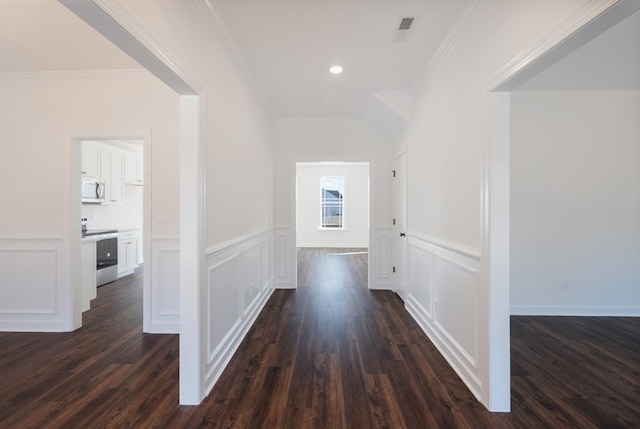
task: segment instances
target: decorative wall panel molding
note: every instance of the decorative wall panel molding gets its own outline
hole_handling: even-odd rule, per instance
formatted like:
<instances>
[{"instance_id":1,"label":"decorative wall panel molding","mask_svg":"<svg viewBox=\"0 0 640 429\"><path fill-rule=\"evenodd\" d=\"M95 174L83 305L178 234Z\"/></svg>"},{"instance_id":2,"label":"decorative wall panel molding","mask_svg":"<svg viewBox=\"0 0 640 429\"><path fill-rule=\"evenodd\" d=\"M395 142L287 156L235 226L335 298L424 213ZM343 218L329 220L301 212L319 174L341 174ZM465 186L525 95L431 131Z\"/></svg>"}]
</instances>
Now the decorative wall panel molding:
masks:
<instances>
[{"instance_id":1,"label":"decorative wall panel molding","mask_svg":"<svg viewBox=\"0 0 640 429\"><path fill-rule=\"evenodd\" d=\"M453 244L434 240L426 240L424 236L408 233L408 270L409 274L407 299L405 304L408 311L475 395L480 398L482 385L480 379L479 346L480 252L464 247L457 247Z\"/></svg>"},{"instance_id":2,"label":"decorative wall panel molding","mask_svg":"<svg viewBox=\"0 0 640 429\"><path fill-rule=\"evenodd\" d=\"M374 243L376 244L369 249L369 275L373 277L373 282L369 281L369 287L373 289L384 289L389 290L393 288L393 276L392 227L376 227L374 231Z\"/></svg>"},{"instance_id":3,"label":"decorative wall panel molding","mask_svg":"<svg viewBox=\"0 0 640 429\"><path fill-rule=\"evenodd\" d=\"M145 322L144 331L148 333L179 333L179 312L180 306L179 271L180 267L179 256L179 239L151 239L151 255L150 261L151 267L151 280L145 284L149 289L145 303L148 307L145 312Z\"/></svg>"},{"instance_id":4,"label":"decorative wall panel molding","mask_svg":"<svg viewBox=\"0 0 640 429\"><path fill-rule=\"evenodd\" d=\"M274 251L275 265L274 282L275 288L281 289L296 288L297 283L296 276L296 269L295 264L297 259L295 252L296 248L293 240L295 239L293 229L288 226L274 227Z\"/></svg>"},{"instance_id":5,"label":"decorative wall panel molding","mask_svg":"<svg viewBox=\"0 0 640 429\"><path fill-rule=\"evenodd\" d=\"M62 239L0 239L0 331L37 332L58 332L69 330L65 318L70 300L65 295L65 289L63 285L69 282L64 264L64 243Z\"/></svg>"},{"instance_id":6,"label":"decorative wall panel molding","mask_svg":"<svg viewBox=\"0 0 640 429\"><path fill-rule=\"evenodd\" d=\"M274 279L272 266L273 258L273 233L270 231L244 237L237 241L213 248L206 254L207 287L204 305L207 321L205 340L206 360L205 364L206 380L206 392L210 391L267 301L273 292Z\"/></svg>"}]
</instances>

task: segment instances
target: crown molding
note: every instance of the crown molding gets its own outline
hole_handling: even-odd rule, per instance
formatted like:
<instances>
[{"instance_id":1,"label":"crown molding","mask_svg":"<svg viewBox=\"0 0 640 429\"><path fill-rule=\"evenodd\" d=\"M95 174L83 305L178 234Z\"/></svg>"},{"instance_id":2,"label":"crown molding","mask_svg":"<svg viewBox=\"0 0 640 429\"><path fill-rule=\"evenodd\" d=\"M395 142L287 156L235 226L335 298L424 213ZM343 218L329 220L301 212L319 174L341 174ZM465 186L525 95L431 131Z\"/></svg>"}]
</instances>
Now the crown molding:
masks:
<instances>
[{"instance_id":1,"label":"crown molding","mask_svg":"<svg viewBox=\"0 0 640 429\"><path fill-rule=\"evenodd\" d=\"M419 75L411 87L409 92L414 93L420 86L427 79L443 64L446 59L466 33L485 10L492 0L475 0L467 6L450 30L426 66Z\"/></svg>"},{"instance_id":2,"label":"crown molding","mask_svg":"<svg viewBox=\"0 0 640 429\"><path fill-rule=\"evenodd\" d=\"M278 127L316 127L320 126L322 127L326 126L331 127L346 127L361 126L365 124L369 126L365 121L357 117L308 117L304 118L290 117L284 117L276 119L275 126Z\"/></svg>"},{"instance_id":3,"label":"crown molding","mask_svg":"<svg viewBox=\"0 0 640 429\"><path fill-rule=\"evenodd\" d=\"M36 82L40 83L53 82L121 82L125 81L129 82L150 81L156 80L155 76L143 69L126 69L122 70L74 70L52 71L35 71L13 72L0 72L0 83L25 83Z\"/></svg>"},{"instance_id":4,"label":"crown molding","mask_svg":"<svg viewBox=\"0 0 640 429\"><path fill-rule=\"evenodd\" d=\"M579 9L531 47L516 57L490 78L486 84L487 88L493 91L509 91L589 41L598 34L604 31L640 8L640 2L633 2L622 0L591 0ZM587 28L597 20L598 31L591 31ZM597 19L606 15L608 19Z\"/></svg>"},{"instance_id":5,"label":"crown molding","mask_svg":"<svg viewBox=\"0 0 640 429\"><path fill-rule=\"evenodd\" d=\"M214 7L209 0L197 0L196 2L201 11L213 29L219 36L222 42L233 61L240 70L245 79L274 122L277 118L274 109L256 79L240 50L234 41L228 29Z\"/></svg>"}]
</instances>

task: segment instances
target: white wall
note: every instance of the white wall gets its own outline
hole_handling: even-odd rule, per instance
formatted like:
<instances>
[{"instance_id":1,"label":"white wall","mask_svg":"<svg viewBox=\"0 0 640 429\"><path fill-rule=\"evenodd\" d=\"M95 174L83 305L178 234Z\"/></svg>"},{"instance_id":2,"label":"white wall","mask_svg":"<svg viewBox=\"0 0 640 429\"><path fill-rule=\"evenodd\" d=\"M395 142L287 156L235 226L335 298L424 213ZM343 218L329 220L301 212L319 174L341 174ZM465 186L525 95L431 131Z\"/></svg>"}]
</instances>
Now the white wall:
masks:
<instances>
[{"instance_id":1,"label":"white wall","mask_svg":"<svg viewBox=\"0 0 640 429\"><path fill-rule=\"evenodd\" d=\"M640 121L640 91L552 91L548 92L514 92L511 99L511 297L512 311L517 314L547 314L640 315ZM566 279L570 291L563 291L562 283Z\"/></svg>"},{"instance_id":2,"label":"white wall","mask_svg":"<svg viewBox=\"0 0 640 429\"><path fill-rule=\"evenodd\" d=\"M407 307L474 394L491 410L509 410L509 340L508 299L492 293L488 268L490 261L483 253L489 244L483 239L487 218L483 212L487 177L483 175L486 150L489 145L490 91L497 75L509 69L508 64L558 27L573 21L567 19L587 4L587 0L565 1L514 2L502 0L474 3L475 7L443 43L441 54L430 65L426 75L415 89L413 118L400 145L406 145L408 153L408 213L409 273ZM504 303L504 310L491 304L499 301ZM508 289L499 293L508 296Z\"/></svg>"},{"instance_id":3,"label":"white wall","mask_svg":"<svg viewBox=\"0 0 640 429\"><path fill-rule=\"evenodd\" d=\"M297 247L368 247L369 233L369 165L348 163L337 165L298 163L297 168L296 193L296 211L297 227L296 231ZM344 194L343 229L320 229L321 215L320 184L322 176L344 176Z\"/></svg>"},{"instance_id":4,"label":"white wall","mask_svg":"<svg viewBox=\"0 0 640 429\"><path fill-rule=\"evenodd\" d=\"M295 266L295 176L296 162L320 162L324 161L369 162L370 168L370 196L369 283L372 288L391 288L390 236L391 226L391 199L392 144L363 121L355 119L292 119L278 121L275 129L274 174L275 271L275 282L278 287L296 287Z\"/></svg>"},{"instance_id":5,"label":"white wall","mask_svg":"<svg viewBox=\"0 0 640 429\"><path fill-rule=\"evenodd\" d=\"M152 132L151 186L153 190L151 213L167 218L167 229L152 231L152 236L176 240L178 235L178 162L178 96L150 75L88 72L71 74L54 73L0 75L0 140L2 147L0 162L0 178L5 184L0 190L0 198L4 201L0 226L0 305L0 330L72 330L71 310L66 288L71 282L71 244L68 238L75 233L79 238L80 218L76 221L73 232L68 230L71 202L76 199L69 185L72 165L72 138L87 133L120 133L135 130ZM54 252L45 263L33 257L43 252ZM39 271L52 274L44 277L33 274ZM177 295L176 288L168 294Z\"/></svg>"}]
</instances>

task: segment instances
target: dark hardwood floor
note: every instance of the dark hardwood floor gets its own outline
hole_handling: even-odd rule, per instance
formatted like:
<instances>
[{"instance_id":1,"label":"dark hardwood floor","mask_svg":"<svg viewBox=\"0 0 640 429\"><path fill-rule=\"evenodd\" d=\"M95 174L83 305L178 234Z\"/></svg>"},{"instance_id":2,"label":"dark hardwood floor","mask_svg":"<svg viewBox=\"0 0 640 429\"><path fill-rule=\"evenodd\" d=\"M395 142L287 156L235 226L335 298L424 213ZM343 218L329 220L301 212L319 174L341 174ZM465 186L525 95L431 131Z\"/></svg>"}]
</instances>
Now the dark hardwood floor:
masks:
<instances>
[{"instance_id":1,"label":"dark hardwood floor","mask_svg":"<svg viewBox=\"0 0 640 429\"><path fill-rule=\"evenodd\" d=\"M640 428L640 318L512 317L512 413L490 414L479 404L404 309L399 297L388 291L370 291L366 289L367 255L363 249L301 249L299 256L299 290L276 290L210 395L198 406L178 406L178 336L142 334L142 278L132 275L100 288L91 310L84 315L84 328L68 334L0 333L0 428L94 428L113 427L146 428L252 427L262 428Z\"/></svg>"}]
</instances>

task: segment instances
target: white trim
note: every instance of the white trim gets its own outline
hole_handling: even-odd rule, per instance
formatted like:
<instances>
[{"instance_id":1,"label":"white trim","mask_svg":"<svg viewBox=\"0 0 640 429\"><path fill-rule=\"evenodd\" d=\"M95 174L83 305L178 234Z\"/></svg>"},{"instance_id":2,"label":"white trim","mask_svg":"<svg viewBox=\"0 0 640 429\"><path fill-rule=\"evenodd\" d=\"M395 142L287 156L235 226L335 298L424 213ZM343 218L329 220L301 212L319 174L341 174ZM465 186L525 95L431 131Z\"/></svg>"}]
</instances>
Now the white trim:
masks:
<instances>
[{"instance_id":1,"label":"white trim","mask_svg":"<svg viewBox=\"0 0 640 429\"><path fill-rule=\"evenodd\" d=\"M155 77L145 69L115 69L111 70L77 70L55 71L4 72L0 72L0 84L13 83L33 83L68 82L95 82L99 81L114 82L130 81L135 82L156 81Z\"/></svg>"},{"instance_id":2,"label":"white trim","mask_svg":"<svg viewBox=\"0 0 640 429\"><path fill-rule=\"evenodd\" d=\"M70 320L69 301L74 297L69 295L70 283L67 277L66 264L67 264L65 240L61 238L0 238L0 254L14 255L19 254L24 256L31 254L48 255L52 265L45 267L40 267L41 270L47 269L53 271L50 285L53 289L53 301L48 303L49 307L37 309L33 308L0 308L0 331L27 332L55 332L70 331ZM0 278L0 283L9 282L14 282L13 287L20 287L20 282L24 280L23 276L14 279ZM0 306L7 305L0 302Z\"/></svg>"},{"instance_id":3,"label":"white trim","mask_svg":"<svg viewBox=\"0 0 640 429\"><path fill-rule=\"evenodd\" d=\"M204 286L204 250L203 239L206 235L205 224L206 214L205 207L205 145L206 137L205 94L204 87L198 82L174 59L116 2L107 0L58 0L64 5L180 95L180 291L180 375L179 380L180 404L199 404L204 396L204 377L202 327L204 320L202 316L202 299ZM79 259L79 246L72 247L73 252L70 264L73 268L73 260ZM73 217L77 212L72 211L69 216L69 225L80 216ZM75 158L80 155L74 152Z\"/></svg>"},{"instance_id":4,"label":"white trim","mask_svg":"<svg viewBox=\"0 0 640 429\"><path fill-rule=\"evenodd\" d=\"M355 125L361 125L366 123L359 118L353 117L343 117L329 118L325 117L313 118L296 118L284 117L276 120L275 127L282 126L286 127L299 126L305 127L310 126L330 126L334 127L339 126L351 127ZM307 163L314 163L314 159L307 159L298 162ZM335 160L325 159L322 161L342 161L342 157L337 157ZM354 162L362 162L360 160Z\"/></svg>"},{"instance_id":5,"label":"white trim","mask_svg":"<svg viewBox=\"0 0 640 429\"><path fill-rule=\"evenodd\" d=\"M180 244L178 238L170 239L165 238L159 239L151 238L149 245L150 249L147 257L149 261L144 265L145 309L143 317L143 329L145 333L168 334L178 334L180 330L179 297L179 283L167 285L160 276L160 268L172 270L171 276L179 279L179 258ZM177 308L175 312L162 311L160 303L166 293L177 295ZM169 257L168 262L165 257Z\"/></svg>"},{"instance_id":6,"label":"white trim","mask_svg":"<svg viewBox=\"0 0 640 429\"><path fill-rule=\"evenodd\" d=\"M404 304L407 310L475 396L480 400L483 398L482 359L480 344L482 332L479 322L481 315L482 302L478 299L474 300L475 319L466 321L466 330L472 330L473 340L472 344L473 350L467 350L453 334L440 321L438 291L449 288L451 279L447 278L442 262L455 271L465 273L468 277L472 293L479 297L481 284L480 261L473 256L449 247L444 247L413 236L407 240L408 254L407 296ZM425 299L429 302L420 302L418 298L420 285L426 285L430 291ZM428 266L427 278L415 278L421 272L411 269L415 266ZM420 254L411 250L416 248Z\"/></svg>"},{"instance_id":7,"label":"white trim","mask_svg":"<svg viewBox=\"0 0 640 429\"><path fill-rule=\"evenodd\" d=\"M180 95L195 95L202 92L203 88L191 74L174 58L136 21L116 2L107 0L58 0L65 6L144 67Z\"/></svg>"},{"instance_id":8,"label":"white trim","mask_svg":"<svg viewBox=\"0 0 640 429\"><path fill-rule=\"evenodd\" d=\"M441 66L466 33L481 15L489 4L491 0L474 0L468 5L454 24L438 48L412 85L410 91L413 95L420 85L425 81Z\"/></svg>"},{"instance_id":9,"label":"white trim","mask_svg":"<svg viewBox=\"0 0 640 429\"><path fill-rule=\"evenodd\" d=\"M510 257L510 222L509 165L510 95L506 94L488 93L488 122L483 139L481 189L481 230L484 257L481 262L481 284L479 298L487 308L486 316L480 318L481 328L482 359L486 373L482 395L484 405L492 412L506 412L511 410L510 389L510 336L509 307L510 285L509 281Z\"/></svg>"},{"instance_id":10,"label":"white trim","mask_svg":"<svg viewBox=\"0 0 640 429\"><path fill-rule=\"evenodd\" d=\"M270 255L273 251L273 236L270 230L225 243L208 253L205 260L207 276L205 306L210 306L212 294L216 289L234 293L231 302L214 302L213 305L235 306L236 319L221 322L232 322L231 326L222 339L216 344L211 344L211 330L215 323L214 318L219 317L214 307L206 311L208 322L204 328L204 341L205 392L208 393L213 387L273 292L274 277L270 268L265 265L265 260L271 260ZM257 288L257 293L253 297L244 295L247 284L255 284L254 280L261 283ZM253 273L259 275L252 278L247 259L260 265ZM255 251L258 257L251 259L250 254ZM218 273L223 277L214 282Z\"/></svg>"},{"instance_id":11,"label":"white trim","mask_svg":"<svg viewBox=\"0 0 640 429\"><path fill-rule=\"evenodd\" d=\"M621 2L617 0L591 0L547 35L500 70L486 83L488 94L488 116L484 139L481 187L481 222L483 258L482 263L481 299L488 313L481 318L481 330L488 337L480 339L485 348L482 358L486 363L482 366L486 372L482 379L486 381L482 394L482 402L491 411L508 411L510 407L510 377L507 369L510 363L509 305L509 150L510 100L508 94L500 94L496 91L509 91L574 50L612 25L612 21L619 20L632 9L640 10L640 2ZM612 8L620 3L623 8ZM605 17L604 24L599 18Z\"/></svg>"},{"instance_id":12,"label":"white trim","mask_svg":"<svg viewBox=\"0 0 640 429\"><path fill-rule=\"evenodd\" d=\"M528 49L517 56L489 79L486 86L493 91L510 91L520 84L537 74L548 66L556 62L596 36L590 31L585 31L590 24L622 1L620 0L590 0L589 2ZM599 32L605 31L602 28ZM628 4L633 2L624 2Z\"/></svg>"},{"instance_id":13,"label":"white trim","mask_svg":"<svg viewBox=\"0 0 640 429\"><path fill-rule=\"evenodd\" d=\"M293 289L297 288L297 279L295 266L297 265L297 251L295 240L294 228L287 226L279 226L273 228L273 242L274 264L273 269L274 283L274 287L280 289Z\"/></svg>"},{"instance_id":14,"label":"white trim","mask_svg":"<svg viewBox=\"0 0 640 429\"><path fill-rule=\"evenodd\" d=\"M200 96L180 96L180 346L180 378L180 405L198 405L205 396L204 361L204 301L206 282L204 255L204 247L206 208L204 196L206 192L205 187L204 150L205 122L205 93Z\"/></svg>"},{"instance_id":15,"label":"white trim","mask_svg":"<svg viewBox=\"0 0 640 429\"><path fill-rule=\"evenodd\" d=\"M301 243L296 247L301 248L349 248L368 249L368 245L356 244L346 244L342 243L338 244L316 243Z\"/></svg>"},{"instance_id":16,"label":"white trim","mask_svg":"<svg viewBox=\"0 0 640 429\"><path fill-rule=\"evenodd\" d=\"M531 306L512 305L510 309L513 316L578 316L601 317L640 317L640 307L600 306L557 306L553 305Z\"/></svg>"},{"instance_id":17,"label":"white trim","mask_svg":"<svg viewBox=\"0 0 640 429\"><path fill-rule=\"evenodd\" d=\"M265 230L258 232L245 234L245 235L208 247L205 250L205 257L208 258L220 253L227 252L230 248L246 245L253 241L262 240L271 236L273 230Z\"/></svg>"},{"instance_id":18,"label":"white trim","mask_svg":"<svg viewBox=\"0 0 640 429\"><path fill-rule=\"evenodd\" d=\"M481 256L481 251L478 249L447 240L435 238L430 236L412 231L407 231L407 237L414 238L437 246L477 260L480 260Z\"/></svg>"},{"instance_id":19,"label":"white trim","mask_svg":"<svg viewBox=\"0 0 640 429\"><path fill-rule=\"evenodd\" d=\"M72 256L69 266L72 280L69 284L70 319L72 323L69 330L77 329L82 326L82 310L80 276L81 271L80 260L81 238L78 232L78 220L81 216L81 204L79 198L81 171L81 142L87 140L96 141L98 145L100 140L143 140L143 159L150 159L151 135L151 129L136 130L132 129L110 130L75 130L65 131L66 139L70 144L67 159L67 185L65 191L65 206L67 211L65 215L68 219L66 233L69 244L69 250ZM149 255L148 250L149 230L151 205L150 199L151 191L150 169L145 164L143 198L143 253ZM149 297L146 293L148 290L147 283L150 277L149 264L143 264L143 319L146 318L147 305ZM123 149L117 148L124 153L130 153Z\"/></svg>"},{"instance_id":20,"label":"white trim","mask_svg":"<svg viewBox=\"0 0 640 429\"><path fill-rule=\"evenodd\" d=\"M213 30L217 33L230 56L254 92L273 121L277 118L274 110L257 81L240 50L235 43L226 26L209 0L196 0L197 5L209 23Z\"/></svg>"},{"instance_id":21,"label":"white trim","mask_svg":"<svg viewBox=\"0 0 640 429\"><path fill-rule=\"evenodd\" d=\"M368 289L375 289L374 279L376 274L374 266L371 262L377 257L375 217L375 197L376 193L375 166L375 161L373 157L369 158L358 156L296 156L290 160L290 175L289 199L291 203L290 214L290 219L297 220L297 211L296 189L298 164L321 163L327 162L368 163L369 191L369 206L368 210L369 216L369 226L368 285ZM296 224L289 229L289 255L282 255L276 250L276 259L282 256L287 256L291 269L291 277L288 283L288 287L297 288L297 247ZM343 121L339 117L334 123L334 118L327 118L330 123L354 124L351 120ZM293 122L301 124L317 123L315 119L293 120ZM275 287L287 287L285 282L281 282L276 274ZM279 238L275 237L276 247ZM363 122L357 119L358 123Z\"/></svg>"}]
</instances>

